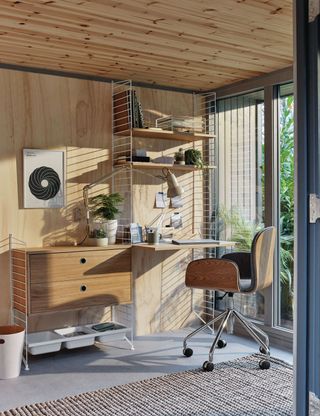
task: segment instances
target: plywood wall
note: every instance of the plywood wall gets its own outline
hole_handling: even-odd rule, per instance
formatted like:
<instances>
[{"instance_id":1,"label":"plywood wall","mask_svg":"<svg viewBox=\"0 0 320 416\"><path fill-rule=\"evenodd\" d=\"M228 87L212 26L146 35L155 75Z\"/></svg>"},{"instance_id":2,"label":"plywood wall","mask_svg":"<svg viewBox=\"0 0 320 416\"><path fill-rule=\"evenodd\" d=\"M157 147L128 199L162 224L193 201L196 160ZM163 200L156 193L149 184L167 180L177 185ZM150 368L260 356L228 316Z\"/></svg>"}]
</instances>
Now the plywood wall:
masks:
<instances>
[{"instance_id":1,"label":"plywood wall","mask_svg":"<svg viewBox=\"0 0 320 416\"><path fill-rule=\"evenodd\" d=\"M29 246L58 245L71 244L84 236L84 213L82 201L82 189L84 185L93 181L111 170L111 88L110 84L14 71L0 70L0 173L1 181L0 204L0 324L7 322L9 315L8 238L9 233L22 240ZM143 316L144 320L139 322L139 333L145 333L178 327L190 313L190 296L183 291L184 269L181 264L187 262L187 255L177 254L164 258L160 255L154 259L156 266L152 272L149 266L144 267L145 261L141 252L141 263L135 274L136 298L140 296L137 303L137 319ZM24 209L22 203L22 152L23 148L56 149L64 149L66 156L67 204L64 209ZM154 120L155 116L172 114L183 115L192 113L192 95L146 89L138 89L138 93L144 109L145 117ZM153 208L156 191L162 189L158 179L143 181L141 176L136 178L134 190L135 211L145 215L137 219L144 225L148 222L159 212ZM93 320L90 316L103 313L99 310L95 310L70 313L36 316L31 323L31 329L40 329ZM194 203L192 196L193 176L189 173L180 178L186 188L186 204L183 209L186 227L183 232L191 232ZM178 146L175 142L162 148L159 143L149 141L143 145L164 154L173 154ZM148 307L149 285L153 281L153 289L158 295ZM185 306L182 314L181 301ZM170 307L161 307L161 303Z\"/></svg>"},{"instance_id":2,"label":"plywood wall","mask_svg":"<svg viewBox=\"0 0 320 416\"><path fill-rule=\"evenodd\" d=\"M0 322L5 322L8 317L8 273L7 238L9 233L24 241L30 246L71 243L82 237L84 230L82 200L82 187L111 169L109 158L111 145L111 122L110 99L111 89L109 84L96 82L20 72L16 71L0 70L0 175L1 179L0 210L1 253L0 258ZM62 209L23 209L22 168L22 148L57 149L64 149L66 157L67 205Z\"/></svg>"}]
</instances>

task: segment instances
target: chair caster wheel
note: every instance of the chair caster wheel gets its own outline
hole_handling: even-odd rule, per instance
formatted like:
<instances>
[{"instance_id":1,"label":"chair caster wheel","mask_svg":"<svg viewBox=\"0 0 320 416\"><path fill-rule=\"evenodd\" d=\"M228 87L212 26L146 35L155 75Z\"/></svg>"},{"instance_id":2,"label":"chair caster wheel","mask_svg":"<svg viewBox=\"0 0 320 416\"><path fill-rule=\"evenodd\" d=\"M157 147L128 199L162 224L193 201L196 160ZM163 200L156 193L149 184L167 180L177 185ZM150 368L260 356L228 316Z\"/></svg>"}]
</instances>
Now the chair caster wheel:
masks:
<instances>
[{"instance_id":1,"label":"chair caster wheel","mask_svg":"<svg viewBox=\"0 0 320 416\"><path fill-rule=\"evenodd\" d=\"M260 353L263 354L267 354L267 352L261 345L259 348Z\"/></svg>"},{"instance_id":2,"label":"chair caster wheel","mask_svg":"<svg viewBox=\"0 0 320 416\"><path fill-rule=\"evenodd\" d=\"M225 348L227 346L227 342L225 340L221 339L220 339L217 344L217 347L220 348Z\"/></svg>"},{"instance_id":3,"label":"chair caster wheel","mask_svg":"<svg viewBox=\"0 0 320 416\"><path fill-rule=\"evenodd\" d=\"M270 367L270 362L265 360L261 360L259 363L259 365L260 369L265 370L269 369Z\"/></svg>"},{"instance_id":4,"label":"chair caster wheel","mask_svg":"<svg viewBox=\"0 0 320 416\"><path fill-rule=\"evenodd\" d=\"M187 348L183 349L183 355L187 357L191 357L193 354L193 350L190 348Z\"/></svg>"},{"instance_id":5,"label":"chair caster wheel","mask_svg":"<svg viewBox=\"0 0 320 416\"><path fill-rule=\"evenodd\" d=\"M214 364L208 361L206 361L204 362L202 367L204 371L209 372L213 371L214 367Z\"/></svg>"}]
</instances>

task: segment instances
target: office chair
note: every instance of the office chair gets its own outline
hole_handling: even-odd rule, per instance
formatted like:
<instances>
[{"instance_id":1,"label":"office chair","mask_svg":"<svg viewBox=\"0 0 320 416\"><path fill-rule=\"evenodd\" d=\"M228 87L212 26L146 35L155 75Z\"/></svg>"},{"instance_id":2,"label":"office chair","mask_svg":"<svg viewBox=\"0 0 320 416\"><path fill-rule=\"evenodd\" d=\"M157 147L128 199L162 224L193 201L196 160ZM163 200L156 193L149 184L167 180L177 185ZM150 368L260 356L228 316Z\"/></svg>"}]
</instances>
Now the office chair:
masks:
<instances>
[{"instance_id":1,"label":"office chair","mask_svg":"<svg viewBox=\"0 0 320 416\"><path fill-rule=\"evenodd\" d=\"M276 233L276 227L267 227L256 234L253 240L251 248L251 252L238 252L226 254L220 259L209 258L196 260L189 263L187 267L185 280L186 286L192 288L223 291L229 298L233 298L234 293L250 294L266 288L271 285L273 278L273 261ZM266 356L259 363L260 369L266 369L270 368L270 358L269 339L267 335L259 328L232 307L227 308L224 312L188 335L183 342L183 354L187 357L192 356L193 350L187 347L187 342L190 338L219 320L222 320L215 337L209 352L209 359L203 363L203 371L210 371L214 370L213 357L216 347L223 348L228 344L221 337L223 331L229 319L233 316L238 319L247 331L260 345L260 352Z\"/></svg>"}]
</instances>

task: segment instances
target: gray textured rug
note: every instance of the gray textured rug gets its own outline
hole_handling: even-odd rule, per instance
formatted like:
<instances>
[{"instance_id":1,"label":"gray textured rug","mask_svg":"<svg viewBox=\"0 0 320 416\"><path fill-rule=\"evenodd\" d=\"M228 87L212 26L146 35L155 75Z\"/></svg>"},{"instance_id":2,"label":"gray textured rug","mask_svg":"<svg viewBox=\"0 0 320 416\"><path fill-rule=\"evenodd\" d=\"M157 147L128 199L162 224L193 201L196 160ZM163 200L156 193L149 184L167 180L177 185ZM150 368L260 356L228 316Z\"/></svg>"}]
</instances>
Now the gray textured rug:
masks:
<instances>
[{"instance_id":1,"label":"gray textured rug","mask_svg":"<svg viewBox=\"0 0 320 416\"><path fill-rule=\"evenodd\" d=\"M116 387L81 394L54 401L26 406L6 411L0 416L110 416L186 416L190 415L205 416L285 416L292 415L293 379L292 366L276 359L271 359L271 368L267 370L262 370L258 368L259 354L231 361L217 364L213 372L204 372L200 370L193 370L159 377Z\"/></svg>"}]
</instances>

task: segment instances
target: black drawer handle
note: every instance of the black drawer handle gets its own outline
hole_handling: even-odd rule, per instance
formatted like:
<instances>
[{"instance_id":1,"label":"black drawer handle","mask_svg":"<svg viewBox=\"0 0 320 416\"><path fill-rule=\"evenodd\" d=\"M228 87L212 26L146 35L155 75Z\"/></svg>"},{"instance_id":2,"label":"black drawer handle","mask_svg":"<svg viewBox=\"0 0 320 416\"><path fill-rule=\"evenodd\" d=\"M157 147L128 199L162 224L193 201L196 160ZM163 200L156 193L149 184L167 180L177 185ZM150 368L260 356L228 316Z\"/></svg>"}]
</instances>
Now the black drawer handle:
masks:
<instances>
[{"instance_id":1,"label":"black drawer handle","mask_svg":"<svg viewBox=\"0 0 320 416\"><path fill-rule=\"evenodd\" d=\"M0 339L0 344L4 344L5 342L5 340L4 339Z\"/></svg>"},{"instance_id":2,"label":"black drawer handle","mask_svg":"<svg viewBox=\"0 0 320 416\"><path fill-rule=\"evenodd\" d=\"M80 287L80 291L85 292L87 289L88 288L84 285L81 285Z\"/></svg>"},{"instance_id":3,"label":"black drawer handle","mask_svg":"<svg viewBox=\"0 0 320 416\"><path fill-rule=\"evenodd\" d=\"M85 259L87 258L81 258L80 261L81 264L85 264L87 260Z\"/></svg>"}]
</instances>

